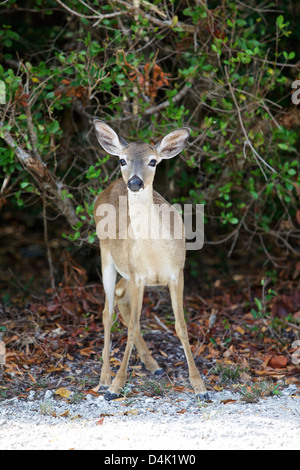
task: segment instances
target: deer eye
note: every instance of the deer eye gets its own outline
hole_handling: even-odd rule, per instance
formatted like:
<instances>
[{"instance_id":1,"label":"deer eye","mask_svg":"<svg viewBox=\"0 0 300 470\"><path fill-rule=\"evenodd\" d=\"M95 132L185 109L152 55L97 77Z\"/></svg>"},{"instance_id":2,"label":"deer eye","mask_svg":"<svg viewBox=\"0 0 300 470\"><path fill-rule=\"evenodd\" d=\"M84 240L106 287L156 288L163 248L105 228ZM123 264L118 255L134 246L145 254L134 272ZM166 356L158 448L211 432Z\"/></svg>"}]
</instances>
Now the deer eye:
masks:
<instances>
[{"instance_id":1,"label":"deer eye","mask_svg":"<svg viewBox=\"0 0 300 470\"><path fill-rule=\"evenodd\" d=\"M123 166L127 165L126 161L124 160L126 159L120 159L120 165Z\"/></svg>"},{"instance_id":2,"label":"deer eye","mask_svg":"<svg viewBox=\"0 0 300 470\"><path fill-rule=\"evenodd\" d=\"M148 165L149 166L155 167L157 163L157 160L153 159L151 160L150 161Z\"/></svg>"}]
</instances>

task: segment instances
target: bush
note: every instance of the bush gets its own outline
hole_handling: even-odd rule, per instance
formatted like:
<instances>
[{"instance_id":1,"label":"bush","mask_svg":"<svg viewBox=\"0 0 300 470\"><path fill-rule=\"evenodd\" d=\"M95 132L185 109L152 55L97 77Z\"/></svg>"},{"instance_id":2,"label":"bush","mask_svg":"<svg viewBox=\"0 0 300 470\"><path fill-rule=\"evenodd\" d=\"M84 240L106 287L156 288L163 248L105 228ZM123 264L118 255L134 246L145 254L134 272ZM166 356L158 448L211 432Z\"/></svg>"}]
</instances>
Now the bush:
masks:
<instances>
[{"instance_id":1,"label":"bush","mask_svg":"<svg viewBox=\"0 0 300 470\"><path fill-rule=\"evenodd\" d=\"M109 123L127 139L137 139L155 143L165 134L176 127L187 125L192 129L191 144L181 157L164 163L157 176L156 185L170 201L184 203L205 204L207 243L226 243L229 255L236 247L256 250L260 247L270 260L276 255L276 243L289 255L295 253L299 244L300 210L298 130L299 124L296 108L290 101L291 82L296 78L295 52L291 49L291 18L273 8L269 11L253 2L247 4L225 1L220 5L215 2L151 2L142 0L113 2L37 0L23 4L10 0L6 3L5 20L1 29L1 54L0 79L5 83L7 103L0 105L0 167L4 177L2 185L2 203L16 204L26 210L35 198L65 217L70 227L67 237L74 241L95 243L95 230L92 213L95 195L119 175L115 159L104 154L96 142L92 125L93 118L97 117Z\"/></svg>"}]
</instances>

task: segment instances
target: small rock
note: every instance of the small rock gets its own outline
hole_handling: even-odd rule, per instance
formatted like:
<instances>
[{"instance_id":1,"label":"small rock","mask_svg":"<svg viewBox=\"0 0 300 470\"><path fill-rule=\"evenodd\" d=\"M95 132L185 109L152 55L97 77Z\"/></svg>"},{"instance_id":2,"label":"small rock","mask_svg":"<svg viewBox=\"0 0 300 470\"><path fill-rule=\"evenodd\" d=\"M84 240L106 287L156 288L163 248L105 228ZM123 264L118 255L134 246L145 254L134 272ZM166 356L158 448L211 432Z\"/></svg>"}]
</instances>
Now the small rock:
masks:
<instances>
[{"instance_id":1,"label":"small rock","mask_svg":"<svg viewBox=\"0 0 300 470\"><path fill-rule=\"evenodd\" d=\"M46 390L44 398L46 400L48 400L52 397L53 393L51 390Z\"/></svg>"}]
</instances>

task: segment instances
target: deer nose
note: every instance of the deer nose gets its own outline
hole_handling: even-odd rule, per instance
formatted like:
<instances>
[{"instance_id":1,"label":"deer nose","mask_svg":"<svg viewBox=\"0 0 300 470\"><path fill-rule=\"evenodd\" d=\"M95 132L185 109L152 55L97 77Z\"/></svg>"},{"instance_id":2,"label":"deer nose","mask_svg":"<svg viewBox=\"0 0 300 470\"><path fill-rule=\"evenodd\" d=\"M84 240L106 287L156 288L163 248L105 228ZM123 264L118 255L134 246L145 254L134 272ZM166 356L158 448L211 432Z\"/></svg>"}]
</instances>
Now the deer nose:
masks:
<instances>
[{"instance_id":1,"label":"deer nose","mask_svg":"<svg viewBox=\"0 0 300 470\"><path fill-rule=\"evenodd\" d=\"M145 187L144 186L143 180L136 175L134 175L128 180L127 184L127 188L132 191L135 192L137 192Z\"/></svg>"}]
</instances>

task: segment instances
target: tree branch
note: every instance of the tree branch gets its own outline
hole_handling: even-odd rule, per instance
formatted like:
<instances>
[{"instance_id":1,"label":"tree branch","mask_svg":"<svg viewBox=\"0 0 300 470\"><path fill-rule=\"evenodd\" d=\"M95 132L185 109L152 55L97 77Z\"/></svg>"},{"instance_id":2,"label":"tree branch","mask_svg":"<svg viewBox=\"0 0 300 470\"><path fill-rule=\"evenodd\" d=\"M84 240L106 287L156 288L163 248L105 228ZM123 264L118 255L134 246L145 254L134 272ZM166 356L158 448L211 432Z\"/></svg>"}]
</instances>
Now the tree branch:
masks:
<instances>
[{"instance_id":1,"label":"tree branch","mask_svg":"<svg viewBox=\"0 0 300 470\"><path fill-rule=\"evenodd\" d=\"M173 27L179 28L185 31L193 34L197 31L197 27L193 25L188 24L178 21L178 17L176 16L169 20L162 20L158 19L151 15L147 13L146 13L140 8L138 11L141 16L142 16L154 24L161 27L166 28L175 28ZM127 2L123 0L118 0L117 3L122 5L126 7L129 12L133 9L131 5Z\"/></svg>"},{"instance_id":2,"label":"tree branch","mask_svg":"<svg viewBox=\"0 0 300 470\"><path fill-rule=\"evenodd\" d=\"M97 20L93 26L97 26L103 19L109 19L123 15L133 12L136 16L137 12L144 18L148 20L152 23L158 26L165 28L179 28L187 32L194 34L197 30L196 26L180 22L176 16L169 20L162 20L155 17L145 12L140 8L137 9L136 7L123 0L114 1L114 3L125 6L126 10L122 11L118 11L113 13L104 14L98 13L91 7L82 1L80 3L84 4L87 8L96 13L91 15L86 15L78 12L72 9L66 5L60 0L56 0L59 5L60 5L70 13L76 16L86 19ZM150 9L154 10L154 5L153 7L150 3L151 7ZM146 7L149 2L145 2Z\"/></svg>"},{"instance_id":3,"label":"tree branch","mask_svg":"<svg viewBox=\"0 0 300 470\"><path fill-rule=\"evenodd\" d=\"M86 15L78 12L72 9L66 5L60 0L56 0L60 5L70 13L76 16L86 19L92 19L97 20L94 24L94 26L97 26L99 22L100 22L104 19L109 19L120 16L126 14L126 11L118 11L113 13L109 13L104 15L100 13L97 12L93 15ZM90 7L83 2L86 6L91 9L95 12L95 10ZM134 8L129 5L129 10L133 10Z\"/></svg>"},{"instance_id":4,"label":"tree branch","mask_svg":"<svg viewBox=\"0 0 300 470\"><path fill-rule=\"evenodd\" d=\"M68 196L68 191L62 182L55 180L53 174L48 170L47 166L43 163L41 158L31 155L16 143L16 142L10 133L4 127L4 123L0 120L0 129L2 129L1 136L8 146L14 149L16 155L26 170L31 174L41 187L43 191L47 191L50 196L61 213L67 220L71 226L75 226L79 221L70 199Z\"/></svg>"},{"instance_id":5,"label":"tree branch","mask_svg":"<svg viewBox=\"0 0 300 470\"><path fill-rule=\"evenodd\" d=\"M170 105L170 100L168 99L163 102L157 105L152 107L145 110L143 114L146 115L151 115L162 110ZM175 104L176 103L190 90L191 86L191 82L189 82L189 85L187 84L173 97L171 101Z\"/></svg>"}]
</instances>

